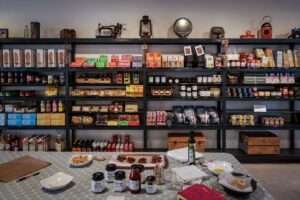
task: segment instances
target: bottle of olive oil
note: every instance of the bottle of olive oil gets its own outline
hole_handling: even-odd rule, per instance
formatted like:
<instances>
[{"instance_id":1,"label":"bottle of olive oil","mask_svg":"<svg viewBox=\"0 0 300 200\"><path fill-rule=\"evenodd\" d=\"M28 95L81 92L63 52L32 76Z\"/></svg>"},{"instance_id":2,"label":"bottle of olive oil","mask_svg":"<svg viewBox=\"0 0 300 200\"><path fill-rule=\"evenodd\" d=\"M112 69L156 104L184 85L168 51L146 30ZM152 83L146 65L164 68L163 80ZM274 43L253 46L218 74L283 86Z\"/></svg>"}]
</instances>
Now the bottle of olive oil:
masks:
<instances>
[{"instance_id":1,"label":"bottle of olive oil","mask_svg":"<svg viewBox=\"0 0 300 200\"><path fill-rule=\"evenodd\" d=\"M190 137L188 143L188 164L191 165L195 165L195 144L194 133L192 130L190 133Z\"/></svg>"}]
</instances>

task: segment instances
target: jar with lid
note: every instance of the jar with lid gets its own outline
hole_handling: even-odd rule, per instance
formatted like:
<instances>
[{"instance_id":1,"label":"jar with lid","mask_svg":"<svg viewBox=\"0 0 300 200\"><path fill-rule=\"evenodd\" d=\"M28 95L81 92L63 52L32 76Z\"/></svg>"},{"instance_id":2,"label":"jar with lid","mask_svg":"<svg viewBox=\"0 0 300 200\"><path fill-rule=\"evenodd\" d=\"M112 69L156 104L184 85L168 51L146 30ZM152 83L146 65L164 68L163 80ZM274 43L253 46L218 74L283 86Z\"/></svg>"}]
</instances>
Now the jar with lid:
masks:
<instances>
[{"instance_id":1,"label":"jar with lid","mask_svg":"<svg viewBox=\"0 0 300 200\"><path fill-rule=\"evenodd\" d=\"M155 176L148 176L146 179L146 191L148 194L152 194L156 193L157 189L157 186Z\"/></svg>"},{"instance_id":2,"label":"jar with lid","mask_svg":"<svg viewBox=\"0 0 300 200\"><path fill-rule=\"evenodd\" d=\"M124 171L117 171L116 173L115 171L114 188L115 192L122 192L126 190L126 176Z\"/></svg>"},{"instance_id":3,"label":"jar with lid","mask_svg":"<svg viewBox=\"0 0 300 200\"><path fill-rule=\"evenodd\" d=\"M51 105L50 101L47 101L46 106L46 112L49 113L51 112Z\"/></svg>"},{"instance_id":4,"label":"jar with lid","mask_svg":"<svg viewBox=\"0 0 300 200\"><path fill-rule=\"evenodd\" d=\"M161 76L161 83L166 83L167 77L165 76Z\"/></svg>"},{"instance_id":5,"label":"jar with lid","mask_svg":"<svg viewBox=\"0 0 300 200\"><path fill-rule=\"evenodd\" d=\"M7 82L7 77L5 72L1 72L1 76L0 80L1 84L3 84Z\"/></svg>"},{"instance_id":6,"label":"jar with lid","mask_svg":"<svg viewBox=\"0 0 300 200\"><path fill-rule=\"evenodd\" d=\"M14 79L13 72L8 72L7 79L7 83L12 84L14 83Z\"/></svg>"},{"instance_id":7,"label":"jar with lid","mask_svg":"<svg viewBox=\"0 0 300 200\"><path fill-rule=\"evenodd\" d=\"M160 76L155 76L155 83L160 83Z\"/></svg>"},{"instance_id":8,"label":"jar with lid","mask_svg":"<svg viewBox=\"0 0 300 200\"><path fill-rule=\"evenodd\" d=\"M138 167L136 165L132 165L131 168L131 170L129 178L129 189L132 194L136 194L140 193L141 189L141 175L140 175Z\"/></svg>"},{"instance_id":9,"label":"jar with lid","mask_svg":"<svg viewBox=\"0 0 300 200\"><path fill-rule=\"evenodd\" d=\"M151 83L155 82L154 81L154 77L153 76L149 76L148 78L148 82Z\"/></svg>"},{"instance_id":10,"label":"jar with lid","mask_svg":"<svg viewBox=\"0 0 300 200\"><path fill-rule=\"evenodd\" d=\"M116 170L116 165L114 164L107 164L106 166L105 177L105 181L109 183L113 183L114 181L115 174Z\"/></svg>"},{"instance_id":11,"label":"jar with lid","mask_svg":"<svg viewBox=\"0 0 300 200\"><path fill-rule=\"evenodd\" d=\"M91 184L91 188L93 193L99 193L103 192L106 188L105 182L104 179L104 174L101 172L97 172L93 174Z\"/></svg>"}]
</instances>

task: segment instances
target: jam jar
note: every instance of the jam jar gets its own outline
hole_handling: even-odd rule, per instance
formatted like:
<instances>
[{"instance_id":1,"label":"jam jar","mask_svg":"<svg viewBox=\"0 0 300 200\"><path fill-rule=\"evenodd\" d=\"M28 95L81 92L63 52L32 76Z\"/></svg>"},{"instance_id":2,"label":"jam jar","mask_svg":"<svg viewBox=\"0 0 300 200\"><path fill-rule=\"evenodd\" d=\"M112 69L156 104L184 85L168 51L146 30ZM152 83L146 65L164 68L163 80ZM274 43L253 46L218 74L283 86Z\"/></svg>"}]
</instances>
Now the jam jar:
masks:
<instances>
[{"instance_id":1,"label":"jam jar","mask_svg":"<svg viewBox=\"0 0 300 200\"><path fill-rule=\"evenodd\" d=\"M114 181L115 174L116 170L116 165L114 164L107 164L106 166L105 177L105 181L109 183L113 183Z\"/></svg>"},{"instance_id":2,"label":"jam jar","mask_svg":"<svg viewBox=\"0 0 300 200\"><path fill-rule=\"evenodd\" d=\"M146 179L146 191L148 194L152 194L156 193L157 189L157 186L155 176L148 176Z\"/></svg>"},{"instance_id":3,"label":"jam jar","mask_svg":"<svg viewBox=\"0 0 300 200\"><path fill-rule=\"evenodd\" d=\"M93 174L91 184L91 188L93 193L99 193L103 192L106 188L105 182L104 179L104 174L101 172L97 172Z\"/></svg>"},{"instance_id":4,"label":"jam jar","mask_svg":"<svg viewBox=\"0 0 300 200\"><path fill-rule=\"evenodd\" d=\"M9 84L13 84L14 82L14 77L13 72L8 72L7 79L7 83Z\"/></svg>"},{"instance_id":5,"label":"jam jar","mask_svg":"<svg viewBox=\"0 0 300 200\"><path fill-rule=\"evenodd\" d=\"M126 190L126 176L124 171L117 171L116 173L115 171L114 184L114 188L115 192L122 192Z\"/></svg>"}]
</instances>

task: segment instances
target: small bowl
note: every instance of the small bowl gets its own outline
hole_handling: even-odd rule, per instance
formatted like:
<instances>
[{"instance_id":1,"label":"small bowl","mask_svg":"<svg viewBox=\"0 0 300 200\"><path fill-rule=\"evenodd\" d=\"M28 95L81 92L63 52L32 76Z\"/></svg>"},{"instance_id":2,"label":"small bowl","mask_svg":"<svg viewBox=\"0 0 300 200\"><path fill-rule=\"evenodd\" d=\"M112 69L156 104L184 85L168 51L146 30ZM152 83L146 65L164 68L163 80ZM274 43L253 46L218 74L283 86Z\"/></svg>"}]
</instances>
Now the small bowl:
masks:
<instances>
[{"instance_id":1,"label":"small bowl","mask_svg":"<svg viewBox=\"0 0 300 200\"><path fill-rule=\"evenodd\" d=\"M219 183L220 177L219 175L217 182L223 187L226 192L239 195L247 195L252 193L256 190L257 186L257 182L252 178L251 182L252 192L245 192L232 190L232 189L225 186ZM250 177L250 176L240 173L235 172L231 172L232 175L236 177L247 176L245 177Z\"/></svg>"},{"instance_id":2,"label":"small bowl","mask_svg":"<svg viewBox=\"0 0 300 200\"><path fill-rule=\"evenodd\" d=\"M207 166L209 171L215 175L218 175L222 173L228 172L232 172L233 170L231 163L224 161L215 161L211 162L208 162ZM225 171L223 172L218 172L214 170L216 169L221 169Z\"/></svg>"}]
</instances>

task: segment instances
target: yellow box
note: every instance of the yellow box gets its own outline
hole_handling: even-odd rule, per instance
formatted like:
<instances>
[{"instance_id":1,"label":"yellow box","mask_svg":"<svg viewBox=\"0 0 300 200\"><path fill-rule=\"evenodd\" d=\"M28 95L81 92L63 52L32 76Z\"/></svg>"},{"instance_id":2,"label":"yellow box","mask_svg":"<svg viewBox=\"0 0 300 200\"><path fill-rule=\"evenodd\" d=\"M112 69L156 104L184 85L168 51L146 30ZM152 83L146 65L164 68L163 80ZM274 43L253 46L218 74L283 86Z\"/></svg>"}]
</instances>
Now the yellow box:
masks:
<instances>
[{"instance_id":1,"label":"yellow box","mask_svg":"<svg viewBox=\"0 0 300 200\"><path fill-rule=\"evenodd\" d=\"M51 126L65 126L65 120L51 120Z\"/></svg>"},{"instance_id":2,"label":"yellow box","mask_svg":"<svg viewBox=\"0 0 300 200\"><path fill-rule=\"evenodd\" d=\"M37 122L37 126L50 126L51 124L51 120L49 119L38 119Z\"/></svg>"},{"instance_id":3,"label":"yellow box","mask_svg":"<svg viewBox=\"0 0 300 200\"><path fill-rule=\"evenodd\" d=\"M44 113L37 113L37 120L42 120L49 119L50 121L50 115L52 114Z\"/></svg>"},{"instance_id":4,"label":"yellow box","mask_svg":"<svg viewBox=\"0 0 300 200\"><path fill-rule=\"evenodd\" d=\"M51 120L65 120L65 113L54 113L56 114L51 114Z\"/></svg>"}]
</instances>

